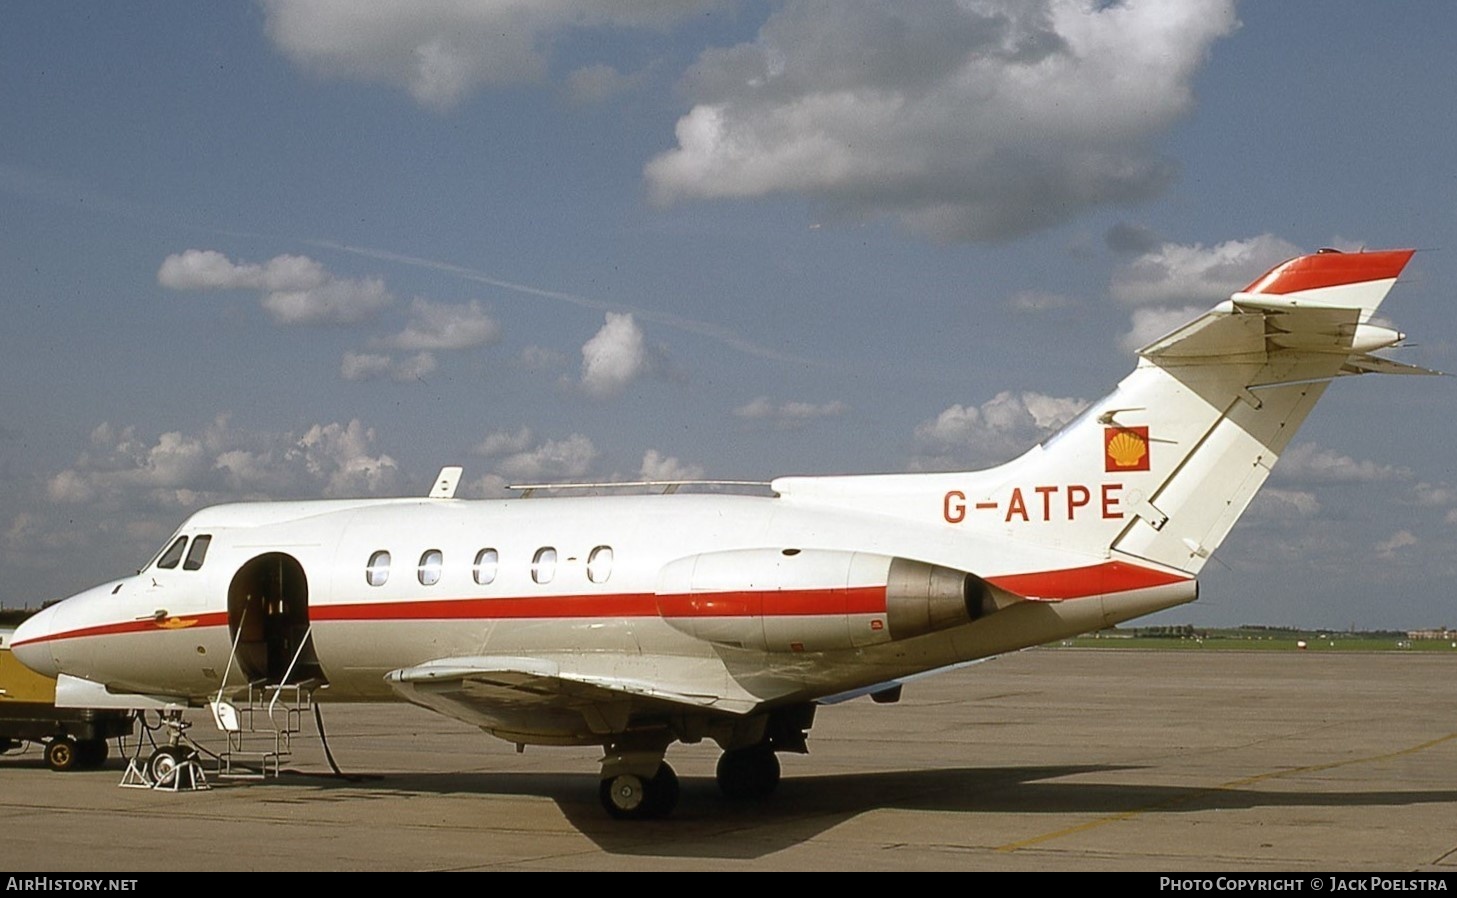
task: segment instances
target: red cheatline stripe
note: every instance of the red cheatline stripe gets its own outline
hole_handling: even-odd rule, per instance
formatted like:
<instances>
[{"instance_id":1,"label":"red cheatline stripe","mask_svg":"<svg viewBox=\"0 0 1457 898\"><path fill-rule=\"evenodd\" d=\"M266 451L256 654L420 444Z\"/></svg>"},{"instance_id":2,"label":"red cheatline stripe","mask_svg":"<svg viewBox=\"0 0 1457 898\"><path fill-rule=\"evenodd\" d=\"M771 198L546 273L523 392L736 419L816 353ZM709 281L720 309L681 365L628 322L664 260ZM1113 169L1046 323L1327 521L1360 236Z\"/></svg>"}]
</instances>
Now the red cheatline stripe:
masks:
<instances>
[{"instance_id":1,"label":"red cheatline stripe","mask_svg":"<svg viewBox=\"0 0 1457 898\"><path fill-rule=\"evenodd\" d=\"M192 621L193 623L183 626L160 626L154 619L150 618L92 626L59 633L49 634L22 642L12 643L12 648L32 644L64 639L127 633L181 630L223 625L227 625L227 614L223 612L212 612L198 615L184 615L167 619L173 621Z\"/></svg>"},{"instance_id":2,"label":"red cheatline stripe","mask_svg":"<svg viewBox=\"0 0 1457 898\"><path fill-rule=\"evenodd\" d=\"M792 591L743 591L663 595L656 597L662 617L672 618L695 617L758 617L828 615L865 613L884 613L886 609L886 590L884 586Z\"/></svg>"},{"instance_id":3,"label":"red cheatline stripe","mask_svg":"<svg viewBox=\"0 0 1457 898\"><path fill-rule=\"evenodd\" d=\"M311 621L375 621L640 618L659 617L662 600L662 616L677 617L710 616L800 616L885 612L885 586L845 589L714 592L660 597L652 593L428 600L312 605L308 611ZM28 642L161 630L151 619L94 626L45 636ZM199 615L195 626L219 626L227 624L226 613Z\"/></svg>"},{"instance_id":4,"label":"red cheatline stripe","mask_svg":"<svg viewBox=\"0 0 1457 898\"><path fill-rule=\"evenodd\" d=\"M1352 253L1321 253L1299 257L1277 266L1245 288L1246 293L1283 295L1305 290L1396 278L1414 254L1413 249Z\"/></svg>"},{"instance_id":5,"label":"red cheatline stripe","mask_svg":"<svg viewBox=\"0 0 1457 898\"><path fill-rule=\"evenodd\" d=\"M848 589L716 592L658 596L650 593L602 595L552 596L523 598L434 600L316 606L309 610L313 620L499 619L559 619L649 617L785 616L883 612L885 608L885 588L879 586Z\"/></svg>"},{"instance_id":6,"label":"red cheatline stripe","mask_svg":"<svg viewBox=\"0 0 1457 898\"><path fill-rule=\"evenodd\" d=\"M987 578L993 584L1023 597L1049 599L1070 599L1160 586L1190 581L1193 577L1168 573L1122 562L1115 561L1086 567Z\"/></svg>"},{"instance_id":7,"label":"red cheatline stripe","mask_svg":"<svg viewBox=\"0 0 1457 898\"><path fill-rule=\"evenodd\" d=\"M310 606L310 619L318 621L355 620L419 620L600 618L658 616L655 596L648 593L535 597L531 598L488 598L360 603Z\"/></svg>"},{"instance_id":8,"label":"red cheatline stripe","mask_svg":"<svg viewBox=\"0 0 1457 898\"><path fill-rule=\"evenodd\" d=\"M315 605L308 610L311 621L359 621L561 619L676 617L797 616L879 613L886 611L886 589L882 586L810 590L744 591L658 595L650 593L562 596L428 600ZM1110 562L1088 567L992 577L988 581L1019 596L1047 599L1068 599L1166 585L1193 579L1121 562ZM196 622L185 628L160 628L154 620L128 621L92 626L27 640L25 644L96 636L222 626L227 625L227 613L213 612L179 618Z\"/></svg>"}]
</instances>

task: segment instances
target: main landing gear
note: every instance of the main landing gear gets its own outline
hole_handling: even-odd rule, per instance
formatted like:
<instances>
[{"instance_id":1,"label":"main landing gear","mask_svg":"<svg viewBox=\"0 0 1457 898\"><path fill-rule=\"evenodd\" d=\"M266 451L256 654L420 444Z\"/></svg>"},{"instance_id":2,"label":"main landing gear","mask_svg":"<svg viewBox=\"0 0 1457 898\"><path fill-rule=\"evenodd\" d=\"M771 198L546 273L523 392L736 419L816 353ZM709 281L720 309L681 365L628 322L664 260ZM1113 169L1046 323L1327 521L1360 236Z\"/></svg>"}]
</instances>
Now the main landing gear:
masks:
<instances>
[{"instance_id":1,"label":"main landing gear","mask_svg":"<svg viewBox=\"0 0 1457 898\"><path fill-rule=\"evenodd\" d=\"M604 774L599 786L599 798L608 815L619 820L644 820L667 816L675 808L680 792L679 780L673 768L664 760L658 760L654 773L645 777L637 764L618 772L608 775L604 763ZM722 794L728 799L742 801L766 798L775 791L780 781L781 767L774 750L767 744L725 751L717 764L716 780Z\"/></svg>"},{"instance_id":2,"label":"main landing gear","mask_svg":"<svg viewBox=\"0 0 1457 898\"><path fill-rule=\"evenodd\" d=\"M726 751L721 756L716 769L716 780L723 795L730 800L747 800L765 798L777 788L782 770L776 754L770 745L761 744L754 746Z\"/></svg>"},{"instance_id":3,"label":"main landing gear","mask_svg":"<svg viewBox=\"0 0 1457 898\"><path fill-rule=\"evenodd\" d=\"M782 775L778 752L807 753L806 738L814 717L814 704L784 707L757 717L734 722L729 726L707 733L721 746L730 746L722 754L716 767L716 781L723 796L732 801L749 801L767 798L777 789ZM663 758L672 741L698 742L706 732L670 732L666 727L623 735L622 741L608 745L603 759L599 798L608 815L619 820L643 820L666 816L675 808L679 795L678 777Z\"/></svg>"}]
</instances>

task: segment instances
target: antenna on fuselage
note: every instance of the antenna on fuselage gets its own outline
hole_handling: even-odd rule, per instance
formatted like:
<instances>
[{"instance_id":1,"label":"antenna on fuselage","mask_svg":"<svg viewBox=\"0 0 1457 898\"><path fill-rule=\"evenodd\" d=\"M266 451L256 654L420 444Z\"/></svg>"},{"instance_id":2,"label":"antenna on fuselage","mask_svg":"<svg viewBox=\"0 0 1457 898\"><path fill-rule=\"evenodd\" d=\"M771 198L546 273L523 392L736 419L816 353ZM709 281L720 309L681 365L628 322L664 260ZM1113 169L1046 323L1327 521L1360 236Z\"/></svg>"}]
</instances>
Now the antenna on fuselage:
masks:
<instances>
[{"instance_id":1,"label":"antenna on fuselage","mask_svg":"<svg viewBox=\"0 0 1457 898\"><path fill-rule=\"evenodd\" d=\"M440 471L427 498L438 499L450 499L454 497L464 466L444 466Z\"/></svg>"}]
</instances>

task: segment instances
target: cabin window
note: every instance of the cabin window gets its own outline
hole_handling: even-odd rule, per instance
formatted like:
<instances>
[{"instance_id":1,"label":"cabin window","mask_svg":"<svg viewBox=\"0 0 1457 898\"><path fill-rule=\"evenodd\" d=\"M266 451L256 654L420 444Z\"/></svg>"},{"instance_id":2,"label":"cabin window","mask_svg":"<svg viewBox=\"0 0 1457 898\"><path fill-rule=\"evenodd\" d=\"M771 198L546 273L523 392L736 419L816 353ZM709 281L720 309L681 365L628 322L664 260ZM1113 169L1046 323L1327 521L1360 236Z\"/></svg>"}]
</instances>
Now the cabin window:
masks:
<instances>
[{"instance_id":1,"label":"cabin window","mask_svg":"<svg viewBox=\"0 0 1457 898\"><path fill-rule=\"evenodd\" d=\"M614 554L610 546L601 545L592 549L588 556L587 571L589 580L594 583L602 583L607 581L611 573Z\"/></svg>"},{"instance_id":2,"label":"cabin window","mask_svg":"<svg viewBox=\"0 0 1457 898\"><path fill-rule=\"evenodd\" d=\"M534 555L531 568L532 579L537 583L544 584L551 582L555 575L557 560L557 550L553 547L541 547Z\"/></svg>"},{"instance_id":3,"label":"cabin window","mask_svg":"<svg viewBox=\"0 0 1457 898\"><path fill-rule=\"evenodd\" d=\"M377 587L384 585L388 580L391 557L389 552L381 550L373 553L369 559L366 571L366 577L368 585Z\"/></svg>"},{"instance_id":4,"label":"cabin window","mask_svg":"<svg viewBox=\"0 0 1457 898\"><path fill-rule=\"evenodd\" d=\"M183 570L197 570L202 567L210 544L211 535L199 535L194 539L183 564Z\"/></svg>"},{"instance_id":5,"label":"cabin window","mask_svg":"<svg viewBox=\"0 0 1457 898\"><path fill-rule=\"evenodd\" d=\"M420 583L426 586L432 586L440 581L443 557L441 550L432 549L424 552L420 557L417 576Z\"/></svg>"},{"instance_id":6,"label":"cabin window","mask_svg":"<svg viewBox=\"0 0 1457 898\"><path fill-rule=\"evenodd\" d=\"M167 569L176 568L182 558L187 539L184 535L175 540L157 561L157 567Z\"/></svg>"},{"instance_id":7,"label":"cabin window","mask_svg":"<svg viewBox=\"0 0 1457 898\"><path fill-rule=\"evenodd\" d=\"M494 548L486 548L480 550L476 555L473 566L473 576L476 583L482 585L492 584L497 575L499 560L498 550Z\"/></svg>"}]
</instances>

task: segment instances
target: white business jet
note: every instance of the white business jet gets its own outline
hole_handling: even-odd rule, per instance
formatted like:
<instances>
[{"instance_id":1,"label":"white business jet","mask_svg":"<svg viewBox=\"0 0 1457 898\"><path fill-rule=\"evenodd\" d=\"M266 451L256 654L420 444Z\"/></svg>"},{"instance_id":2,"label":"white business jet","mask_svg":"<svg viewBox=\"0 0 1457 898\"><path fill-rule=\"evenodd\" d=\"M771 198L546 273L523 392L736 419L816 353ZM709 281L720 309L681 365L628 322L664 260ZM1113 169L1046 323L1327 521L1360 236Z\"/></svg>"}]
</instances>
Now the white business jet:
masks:
<instances>
[{"instance_id":1,"label":"white business jet","mask_svg":"<svg viewBox=\"0 0 1457 898\"><path fill-rule=\"evenodd\" d=\"M584 495L540 488L508 500L453 499L459 468L446 468L430 497L229 504L195 512L138 575L108 582L47 608L19 626L11 647L24 664L61 680L61 694L80 704L182 708L258 685L300 684L319 700L369 702L402 698L521 745L601 745L601 802L613 817L632 819L667 815L678 798L677 776L663 758L670 745L710 739L722 749L717 783L732 798L766 797L780 780L777 752L804 752L817 705L857 694L894 702L906 678L1109 626L1196 599L1197 578L1330 382L1346 374L1431 372L1372 354L1405 338L1371 319L1413 252L1322 252L1284 262L1207 313L1142 349L1134 372L1056 436L1007 464L977 472L778 478L763 495L706 494L670 487L647 495Z\"/></svg>"}]
</instances>

